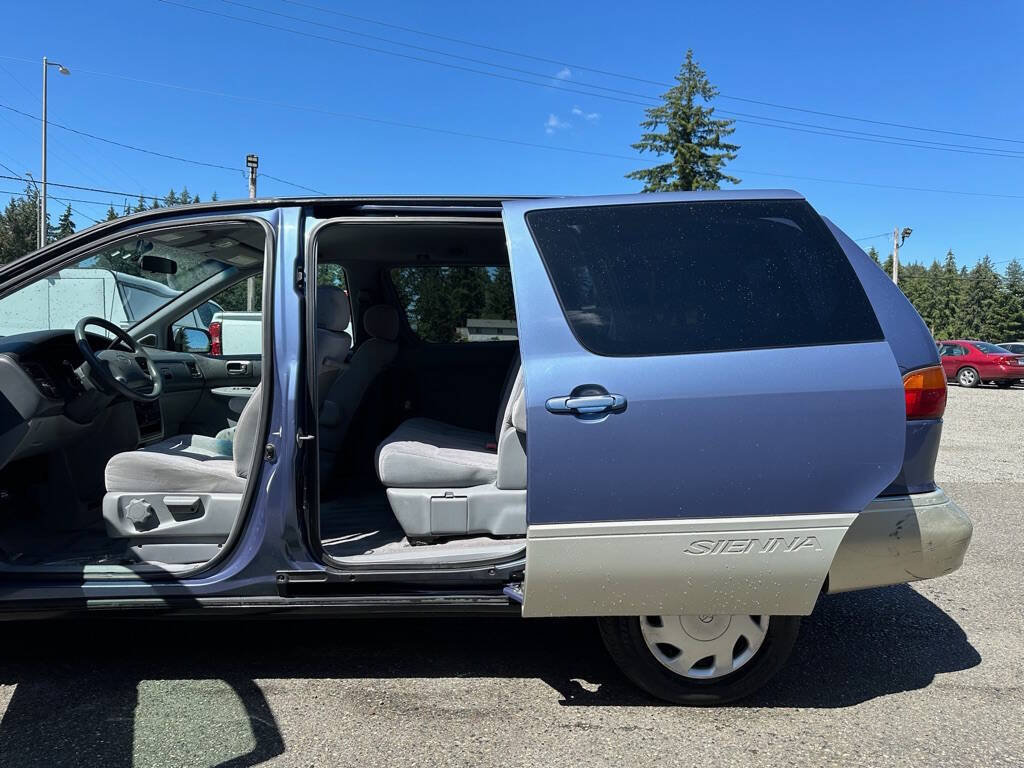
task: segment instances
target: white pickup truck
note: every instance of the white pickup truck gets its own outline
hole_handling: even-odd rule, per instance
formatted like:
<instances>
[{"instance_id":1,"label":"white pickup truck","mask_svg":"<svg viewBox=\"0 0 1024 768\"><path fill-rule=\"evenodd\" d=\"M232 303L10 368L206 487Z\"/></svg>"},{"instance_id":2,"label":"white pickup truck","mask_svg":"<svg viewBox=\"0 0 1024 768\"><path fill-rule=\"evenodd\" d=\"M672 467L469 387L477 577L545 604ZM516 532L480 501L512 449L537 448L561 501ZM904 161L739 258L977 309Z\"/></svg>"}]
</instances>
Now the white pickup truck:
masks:
<instances>
[{"instance_id":1,"label":"white pickup truck","mask_svg":"<svg viewBox=\"0 0 1024 768\"><path fill-rule=\"evenodd\" d=\"M262 313L258 311L221 311L214 313L208 326L211 339L211 355L259 355L262 351Z\"/></svg>"}]
</instances>

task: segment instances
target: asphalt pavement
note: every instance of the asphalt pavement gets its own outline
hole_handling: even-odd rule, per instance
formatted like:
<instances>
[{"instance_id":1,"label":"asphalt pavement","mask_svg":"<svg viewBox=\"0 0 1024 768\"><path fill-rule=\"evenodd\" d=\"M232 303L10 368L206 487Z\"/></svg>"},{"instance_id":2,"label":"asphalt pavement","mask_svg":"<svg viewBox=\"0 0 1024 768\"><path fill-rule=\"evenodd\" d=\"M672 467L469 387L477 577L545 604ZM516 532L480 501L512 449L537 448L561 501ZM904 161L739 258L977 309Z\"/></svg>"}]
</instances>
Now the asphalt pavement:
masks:
<instances>
[{"instance_id":1,"label":"asphalt pavement","mask_svg":"<svg viewBox=\"0 0 1024 768\"><path fill-rule=\"evenodd\" d=\"M605 765L794 766L1024 766L1024 601L1020 593L1024 562L1024 390L952 389L937 474L940 484L975 520L974 539L962 570L939 580L823 598L805 623L792 659L780 675L756 696L730 708L692 709L663 706L626 683L608 658L590 621L525 621L516 619L195 621L73 621L0 624L0 767L15 766L517 766Z\"/></svg>"}]
</instances>

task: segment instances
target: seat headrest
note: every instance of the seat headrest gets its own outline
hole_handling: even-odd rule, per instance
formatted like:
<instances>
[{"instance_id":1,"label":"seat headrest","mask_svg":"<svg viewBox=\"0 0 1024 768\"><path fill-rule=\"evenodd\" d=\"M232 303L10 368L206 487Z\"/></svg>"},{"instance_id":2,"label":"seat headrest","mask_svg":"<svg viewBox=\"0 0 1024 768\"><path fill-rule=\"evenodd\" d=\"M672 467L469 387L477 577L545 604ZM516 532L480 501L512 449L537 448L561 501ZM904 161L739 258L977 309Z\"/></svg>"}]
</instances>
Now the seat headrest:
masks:
<instances>
[{"instance_id":1,"label":"seat headrest","mask_svg":"<svg viewBox=\"0 0 1024 768\"><path fill-rule=\"evenodd\" d=\"M332 286L317 286L316 292L317 310L317 327L333 332L340 333L346 331L350 321L350 310L348 298L342 289Z\"/></svg>"},{"instance_id":2,"label":"seat headrest","mask_svg":"<svg viewBox=\"0 0 1024 768\"><path fill-rule=\"evenodd\" d=\"M366 310L363 321L366 332L372 337L389 341L393 341L397 338L399 330L399 316L397 311L393 306L385 304L376 304Z\"/></svg>"}]
</instances>

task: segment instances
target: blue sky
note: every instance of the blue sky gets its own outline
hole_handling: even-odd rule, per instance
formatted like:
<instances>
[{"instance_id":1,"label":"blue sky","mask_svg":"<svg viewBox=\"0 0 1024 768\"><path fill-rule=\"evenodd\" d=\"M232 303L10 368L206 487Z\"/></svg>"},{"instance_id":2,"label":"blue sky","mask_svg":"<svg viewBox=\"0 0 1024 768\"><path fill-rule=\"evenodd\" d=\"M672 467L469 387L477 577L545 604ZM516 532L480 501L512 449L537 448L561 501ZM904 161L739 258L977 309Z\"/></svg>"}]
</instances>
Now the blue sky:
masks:
<instances>
[{"instance_id":1,"label":"blue sky","mask_svg":"<svg viewBox=\"0 0 1024 768\"><path fill-rule=\"evenodd\" d=\"M638 191L639 185L622 176L647 161L631 159L645 100L665 90L656 85L587 71L585 67L656 82L670 81L689 46L724 96L715 103L720 110L747 113L732 139L743 147L730 169L749 188L796 188L856 239L908 226L915 230L900 255L929 263L952 247L963 264L987 254L1000 265L1024 254L1024 68L1021 64L1024 6L1018 3L650 3L643 6L618 2L522 2L512 3L286 0L101 0L8 3L3 15L8 33L0 50L0 104L39 115L40 61L43 54L73 70L70 77L50 76L49 120L123 143L219 165L238 166L238 172L186 164L113 146L50 128L49 180L158 196L183 184L205 199L216 189L222 199L245 196L244 156L255 151L265 173L328 193L590 194ZM0 108L0 162L20 173L39 170L39 122ZM892 137L955 144L956 152L819 135L820 126ZM1002 139L1014 142L909 130L748 103L737 98ZM80 227L124 196L51 189L51 194L95 202L73 202ZM532 60L332 14L327 9L539 57ZM791 178L784 175L977 193L968 195L892 189ZM260 195L303 194L303 190L263 177ZM397 42L525 70L529 75L402 46ZM444 67L321 39L323 38L444 62ZM764 125L768 118L802 123L797 131ZM539 86L451 67L466 67L535 82ZM239 19L304 31L313 38L247 23ZM860 241L887 253L886 237ZM0 190L19 190L20 182L0 179ZM315 21L308 24L253 9ZM185 4L235 18L196 12Z\"/></svg>"}]
</instances>

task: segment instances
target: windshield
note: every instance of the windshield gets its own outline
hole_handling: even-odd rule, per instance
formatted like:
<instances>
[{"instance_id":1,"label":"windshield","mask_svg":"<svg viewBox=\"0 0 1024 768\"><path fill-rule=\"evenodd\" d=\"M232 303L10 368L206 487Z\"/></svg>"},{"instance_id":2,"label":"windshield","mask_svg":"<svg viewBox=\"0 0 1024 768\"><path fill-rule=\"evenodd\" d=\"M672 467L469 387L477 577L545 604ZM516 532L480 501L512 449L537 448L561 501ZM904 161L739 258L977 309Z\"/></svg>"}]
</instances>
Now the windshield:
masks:
<instances>
[{"instance_id":1,"label":"windshield","mask_svg":"<svg viewBox=\"0 0 1024 768\"><path fill-rule=\"evenodd\" d=\"M143 238L134 237L109 246L24 287L0 300L0 336L51 329L73 329L82 318L90 316L100 317L127 328L161 309L177 297L216 275L230 269L256 266L262 262L262 228L249 226L243 230L219 228L212 230L183 229L162 231ZM215 306L204 302L199 313L212 315Z\"/></svg>"},{"instance_id":2,"label":"windshield","mask_svg":"<svg viewBox=\"0 0 1024 768\"><path fill-rule=\"evenodd\" d=\"M991 343L981 342L977 342L973 344L978 350L985 354L1010 354L1009 350Z\"/></svg>"}]
</instances>

